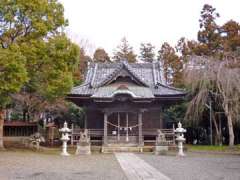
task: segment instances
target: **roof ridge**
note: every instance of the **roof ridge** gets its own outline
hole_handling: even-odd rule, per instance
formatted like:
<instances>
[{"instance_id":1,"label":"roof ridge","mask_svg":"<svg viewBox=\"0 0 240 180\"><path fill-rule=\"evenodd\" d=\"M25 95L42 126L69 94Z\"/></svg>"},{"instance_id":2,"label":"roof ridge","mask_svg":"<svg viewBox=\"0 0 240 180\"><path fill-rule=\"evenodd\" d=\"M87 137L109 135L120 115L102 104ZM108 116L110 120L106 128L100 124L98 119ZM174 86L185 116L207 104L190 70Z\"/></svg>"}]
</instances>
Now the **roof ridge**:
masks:
<instances>
[{"instance_id":1,"label":"roof ridge","mask_svg":"<svg viewBox=\"0 0 240 180\"><path fill-rule=\"evenodd\" d=\"M159 79L162 84L166 84L166 81L162 67L161 61L156 62L158 63L158 68L159 66L158 70L159 74Z\"/></svg>"},{"instance_id":2,"label":"roof ridge","mask_svg":"<svg viewBox=\"0 0 240 180\"><path fill-rule=\"evenodd\" d=\"M138 81L139 81L144 85L148 87L150 85L147 84L143 81L142 80L131 68L132 68L130 64L125 61L123 61L124 66L128 69L131 74L134 75L135 79L136 77Z\"/></svg>"},{"instance_id":3,"label":"roof ridge","mask_svg":"<svg viewBox=\"0 0 240 180\"><path fill-rule=\"evenodd\" d=\"M184 92L184 90L179 88L177 88L167 85L161 84L163 83L158 83L159 86L162 86L170 89Z\"/></svg>"},{"instance_id":4,"label":"roof ridge","mask_svg":"<svg viewBox=\"0 0 240 180\"><path fill-rule=\"evenodd\" d=\"M93 84L95 77L98 66L97 62L94 66L94 69L91 81L90 82L90 86L93 87Z\"/></svg>"},{"instance_id":5,"label":"roof ridge","mask_svg":"<svg viewBox=\"0 0 240 180\"><path fill-rule=\"evenodd\" d=\"M119 64L118 66L113 72L106 76L106 78L94 86L92 87L99 87L103 85L110 80L112 80L110 78L120 70L121 70L122 66L121 68L122 64Z\"/></svg>"},{"instance_id":6,"label":"roof ridge","mask_svg":"<svg viewBox=\"0 0 240 180\"><path fill-rule=\"evenodd\" d=\"M157 81L156 76L155 65L156 64L152 63L152 70L154 83L154 86L156 86L158 82Z\"/></svg>"},{"instance_id":7,"label":"roof ridge","mask_svg":"<svg viewBox=\"0 0 240 180\"><path fill-rule=\"evenodd\" d=\"M89 85L89 83L83 83L83 84L73 87L72 88L72 89L76 89L80 87L83 87Z\"/></svg>"},{"instance_id":8,"label":"roof ridge","mask_svg":"<svg viewBox=\"0 0 240 180\"><path fill-rule=\"evenodd\" d=\"M143 81L142 80L132 69L130 65L131 64L129 64L125 61L121 61L118 65L118 67L103 80L99 83L94 86L91 87L99 87L103 85L112 80L112 78L118 74L124 67L140 82L145 86L149 87L148 86L148 84L147 84Z\"/></svg>"}]
</instances>

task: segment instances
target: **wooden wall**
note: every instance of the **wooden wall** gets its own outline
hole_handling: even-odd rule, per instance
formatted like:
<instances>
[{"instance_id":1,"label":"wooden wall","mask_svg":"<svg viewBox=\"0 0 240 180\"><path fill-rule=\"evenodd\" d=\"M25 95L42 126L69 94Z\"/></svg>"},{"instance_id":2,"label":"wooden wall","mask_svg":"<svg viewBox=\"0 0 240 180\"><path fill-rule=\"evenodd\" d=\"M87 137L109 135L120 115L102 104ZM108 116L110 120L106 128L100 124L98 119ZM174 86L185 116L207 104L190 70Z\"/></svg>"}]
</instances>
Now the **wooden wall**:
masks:
<instances>
[{"instance_id":1,"label":"wooden wall","mask_svg":"<svg viewBox=\"0 0 240 180\"><path fill-rule=\"evenodd\" d=\"M161 126L160 119L160 111L158 110L150 110L143 113L143 129L160 128L165 128L164 125L164 120L162 120L162 124ZM103 129L103 114L101 111L93 110L87 110L87 128L90 129ZM134 126L132 125L138 124L138 117L137 113L129 113L129 126ZM117 113L114 113L109 116L108 117L108 121L112 123L113 124L117 125L118 122L117 117ZM120 113L120 125L122 126L126 126L126 114L124 113ZM114 130L114 127L111 127L109 126L110 129Z\"/></svg>"}]
</instances>

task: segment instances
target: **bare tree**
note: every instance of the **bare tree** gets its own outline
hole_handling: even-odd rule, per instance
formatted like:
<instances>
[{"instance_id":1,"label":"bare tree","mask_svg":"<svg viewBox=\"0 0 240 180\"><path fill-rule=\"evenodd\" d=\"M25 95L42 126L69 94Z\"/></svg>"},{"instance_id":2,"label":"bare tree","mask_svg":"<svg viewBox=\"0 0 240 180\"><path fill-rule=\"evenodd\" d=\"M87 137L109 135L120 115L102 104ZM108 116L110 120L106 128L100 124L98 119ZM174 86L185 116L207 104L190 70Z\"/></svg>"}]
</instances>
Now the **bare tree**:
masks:
<instances>
[{"instance_id":1,"label":"bare tree","mask_svg":"<svg viewBox=\"0 0 240 180\"><path fill-rule=\"evenodd\" d=\"M205 108L205 104L211 99L215 104L223 109L227 118L227 121L229 133L229 146L234 146L234 137L233 126L237 119L240 109L240 60L238 56L232 55L225 55L222 60L212 57L207 57L191 56L189 63L185 71L185 80L186 84L190 86L193 97L189 105L186 115L186 117L190 117L197 119L201 114ZM214 124L218 134L217 124L215 118L213 118Z\"/></svg>"}]
</instances>

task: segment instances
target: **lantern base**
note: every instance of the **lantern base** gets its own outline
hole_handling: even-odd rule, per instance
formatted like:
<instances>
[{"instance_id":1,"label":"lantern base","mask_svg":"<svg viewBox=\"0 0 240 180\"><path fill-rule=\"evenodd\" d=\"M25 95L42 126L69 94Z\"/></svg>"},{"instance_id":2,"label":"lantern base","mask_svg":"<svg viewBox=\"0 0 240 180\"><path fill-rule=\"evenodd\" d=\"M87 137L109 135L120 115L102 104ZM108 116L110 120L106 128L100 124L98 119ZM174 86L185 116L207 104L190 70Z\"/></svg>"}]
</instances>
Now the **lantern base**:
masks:
<instances>
[{"instance_id":1,"label":"lantern base","mask_svg":"<svg viewBox=\"0 0 240 180\"><path fill-rule=\"evenodd\" d=\"M69 156L71 155L67 152L63 152L62 151L61 156Z\"/></svg>"}]
</instances>

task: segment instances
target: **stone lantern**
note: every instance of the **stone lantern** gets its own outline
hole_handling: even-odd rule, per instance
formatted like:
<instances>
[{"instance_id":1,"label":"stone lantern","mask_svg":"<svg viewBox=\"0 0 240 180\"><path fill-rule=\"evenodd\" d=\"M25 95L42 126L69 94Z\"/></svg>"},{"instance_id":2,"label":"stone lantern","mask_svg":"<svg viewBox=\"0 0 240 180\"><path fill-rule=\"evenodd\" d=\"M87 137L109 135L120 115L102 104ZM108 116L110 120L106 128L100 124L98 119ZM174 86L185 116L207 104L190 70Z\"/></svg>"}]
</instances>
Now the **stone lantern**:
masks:
<instances>
[{"instance_id":1,"label":"stone lantern","mask_svg":"<svg viewBox=\"0 0 240 180\"><path fill-rule=\"evenodd\" d=\"M61 155L63 156L67 156L71 155L67 152L67 142L70 140L69 135L70 131L71 133L71 129L68 128L67 123L65 120L63 128L62 128L58 131L62 133L61 141L63 142L62 148L62 152Z\"/></svg>"},{"instance_id":2,"label":"stone lantern","mask_svg":"<svg viewBox=\"0 0 240 180\"><path fill-rule=\"evenodd\" d=\"M183 151L183 143L186 139L184 137L184 133L186 133L186 129L182 128L182 125L179 121L178 125L178 129L177 127L176 130L173 131L176 133L176 140L178 143L178 156L185 156L184 152Z\"/></svg>"}]
</instances>

